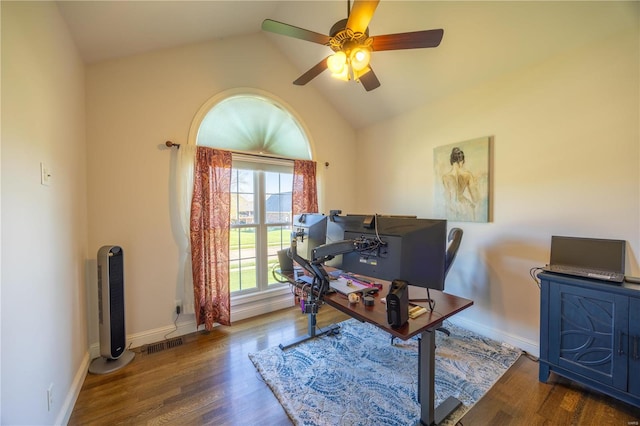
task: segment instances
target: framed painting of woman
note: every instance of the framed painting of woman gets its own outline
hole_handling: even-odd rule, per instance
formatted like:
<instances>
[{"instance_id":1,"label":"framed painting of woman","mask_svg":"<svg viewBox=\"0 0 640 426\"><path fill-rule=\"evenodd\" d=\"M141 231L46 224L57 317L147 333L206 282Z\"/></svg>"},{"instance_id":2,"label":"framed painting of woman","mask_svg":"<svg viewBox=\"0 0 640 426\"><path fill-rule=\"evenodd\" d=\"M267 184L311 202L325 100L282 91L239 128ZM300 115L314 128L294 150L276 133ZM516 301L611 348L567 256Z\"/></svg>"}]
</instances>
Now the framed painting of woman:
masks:
<instances>
[{"instance_id":1,"label":"framed painting of woman","mask_svg":"<svg viewBox=\"0 0 640 426\"><path fill-rule=\"evenodd\" d=\"M475 139L434 148L434 169L435 175L434 202L436 215L451 221L482 222L490 222L490 200L489 196L490 178L490 159L491 137L482 137Z\"/></svg>"}]
</instances>

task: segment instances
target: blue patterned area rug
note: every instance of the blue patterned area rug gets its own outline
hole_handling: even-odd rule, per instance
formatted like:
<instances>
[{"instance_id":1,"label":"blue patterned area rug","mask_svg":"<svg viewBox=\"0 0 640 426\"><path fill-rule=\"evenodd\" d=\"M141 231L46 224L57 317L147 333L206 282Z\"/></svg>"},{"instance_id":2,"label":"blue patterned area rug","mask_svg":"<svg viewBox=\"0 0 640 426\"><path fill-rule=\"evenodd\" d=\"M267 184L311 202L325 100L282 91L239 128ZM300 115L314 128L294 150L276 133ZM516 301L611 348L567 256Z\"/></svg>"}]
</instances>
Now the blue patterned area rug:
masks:
<instances>
[{"instance_id":1,"label":"blue patterned area rug","mask_svg":"<svg viewBox=\"0 0 640 426\"><path fill-rule=\"evenodd\" d=\"M419 425L420 409L417 398L418 376L417 372L418 350L418 338L405 341L396 339L393 346L389 334L372 325L352 319L340 323L340 333L335 336L322 336L283 351L278 346L248 355L295 425L319 426L324 425ZM436 332L436 406L450 396L458 398L463 404L442 423L453 426L493 385L519 357L520 351L474 333L445 321L444 326L450 330L451 336Z\"/></svg>"}]
</instances>

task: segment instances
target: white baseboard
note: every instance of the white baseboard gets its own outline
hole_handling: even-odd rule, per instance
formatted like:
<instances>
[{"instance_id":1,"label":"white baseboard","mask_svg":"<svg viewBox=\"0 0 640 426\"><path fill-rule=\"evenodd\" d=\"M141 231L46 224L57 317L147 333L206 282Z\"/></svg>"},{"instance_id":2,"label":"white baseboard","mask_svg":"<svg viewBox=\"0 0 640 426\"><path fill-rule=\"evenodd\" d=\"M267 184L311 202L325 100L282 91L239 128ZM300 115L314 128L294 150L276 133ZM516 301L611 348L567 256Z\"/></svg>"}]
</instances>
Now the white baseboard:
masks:
<instances>
[{"instance_id":1,"label":"white baseboard","mask_svg":"<svg viewBox=\"0 0 640 426\"><path fill-rule=\"evenodd\" d=\"M86 352L75 375L69 391L59 412L55 422L56 425L67 425L68 423L87 374L91 358L89 352Z\"/></svg>"},{"instance_id":2,"label":"white baseboard","mask_svg":"<svg viewBox=\"0 0 640 426\"><path fill-rule=\"evenodd\" d=\"M141 346L158 342L177 337L197 331L195 323L195 319L193 315L185 315L186 319L175 326L174 325L163 327L129 335L127 337L127 341L128 347L136 348ZM98 342L91 344L90 348L91 360L100 357L100 347Z\"/></svg>"},{"instance_id":3,"label":"white baseboard","mask_svg":"<svg viewBox=\"0 0 640 426\"><path fill-rule=\"evenodd\" d=\"M514 347L521 349L534 356L539 357L540 348L539 347L539 342L530 340L504 332L504 331L480 325L476 322L460 317L453 316L448 319L451 323L472 331L500 342L503 342Z\"/></svg>"},{"instance_id":4,"label":"white baseboard","mask_svg":"<svg viewBox=\"0 0 640 426\"><path fill-rule=\"evenodd\" d=\"M272 312L290 307L294 305L294 298L290 292L279 296L250 303L235 306L232 310L231 318L232 322L237 321Z\"/></svg>"},{"instance_id":5,"label":"white baseboard","mask_svg":"<svg viewBox=\"0 0 640 426\"><path fill-rule=\"evenodd\" d=\"M158 342L196 332L197 329L194 315L184 315L184 320L177 323L177 327L172 325L129 335L127 337L127 342L129 346L134 348ZM287 308L294 305L293 296L288 292L266 299L258 300L233 306L231 317L232 322L237 321ZM90 358L94 359L100 356L100 350L99 343L96 342L90 345Z\"/></svg>"}]
</instances>

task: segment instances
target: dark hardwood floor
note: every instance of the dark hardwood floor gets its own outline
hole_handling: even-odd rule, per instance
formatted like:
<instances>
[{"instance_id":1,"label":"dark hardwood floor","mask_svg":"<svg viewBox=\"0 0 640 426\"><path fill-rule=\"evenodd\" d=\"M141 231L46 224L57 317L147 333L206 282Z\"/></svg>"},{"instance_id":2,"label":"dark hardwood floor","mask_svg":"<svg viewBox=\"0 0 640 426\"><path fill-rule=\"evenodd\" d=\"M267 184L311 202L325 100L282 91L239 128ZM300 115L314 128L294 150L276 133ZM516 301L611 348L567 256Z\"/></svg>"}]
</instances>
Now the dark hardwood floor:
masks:
<instances>
[{"instance_id":1,"label":"dark hardwood floor","mask_svg":"<svg viewBox=\"0 0 640 426\"><path fill-rule=\"evenodd\" d=\"M209 333L199 332L184 337L182 345L152 353L145 352L143 348L136 348L136 358L123 369L105 375L87 375L68 425L160 424L265 425L291 425L290 421L275 397L255 369L248 357L248 353L274 346L307 332L306 317L295 307L270 314L234 323L232 327L219 327ZM538 382L538 363L523 355L499 381L460 421L464 425L638 425L640 421L640 409L588 390L552 374L548 384ZM346 315L328 306L323 306L318 316L318 324L322 326L348 319Z\"/></svg>"}]
</instances>

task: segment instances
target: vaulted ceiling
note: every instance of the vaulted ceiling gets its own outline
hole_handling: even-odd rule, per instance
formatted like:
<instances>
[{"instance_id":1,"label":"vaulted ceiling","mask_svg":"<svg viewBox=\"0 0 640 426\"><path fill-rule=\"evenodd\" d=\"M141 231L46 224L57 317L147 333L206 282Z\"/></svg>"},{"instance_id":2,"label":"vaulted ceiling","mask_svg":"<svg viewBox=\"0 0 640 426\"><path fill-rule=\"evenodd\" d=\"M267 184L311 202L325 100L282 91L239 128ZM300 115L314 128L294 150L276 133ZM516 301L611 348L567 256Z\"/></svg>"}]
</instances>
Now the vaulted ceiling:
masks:
<instances>
[{"instance_id":1,"label":"vaulted ceiling","mask_svg":"<svg viewBox=\"0 0 640 426\"><path fill-rule=\"evenodd\" d=\"M444 38L438 48L373 52L371 63L382 86L368 93L357 83L334 80L326 71L299 90L315 87L356 129L403 113L429 102L475 86L572 50L586 46L638 26L640 18L640 2L555 2L411 1L381 0L369 26L370 36L427 29L444 28ZM59 6L84 60L89 63L192 43L261 32L261 23L266 17L327 35L334 22L347 17L347 1L215 1L59 1ZM269 33L264 33L302 74L331 52L328 47Z\"/></svg>"}]
</instances>

